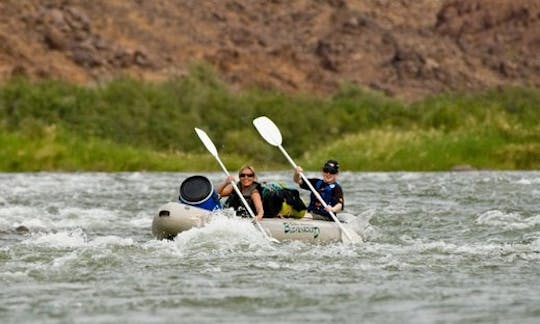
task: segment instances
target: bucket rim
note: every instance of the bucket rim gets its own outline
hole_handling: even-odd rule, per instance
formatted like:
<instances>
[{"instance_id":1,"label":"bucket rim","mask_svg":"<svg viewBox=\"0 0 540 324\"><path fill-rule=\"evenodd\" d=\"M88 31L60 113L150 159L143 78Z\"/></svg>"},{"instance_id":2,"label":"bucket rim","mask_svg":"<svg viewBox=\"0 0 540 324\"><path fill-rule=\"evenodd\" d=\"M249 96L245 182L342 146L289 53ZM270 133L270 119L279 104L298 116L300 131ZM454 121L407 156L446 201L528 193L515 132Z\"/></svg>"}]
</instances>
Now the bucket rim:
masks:
<instances>
[{"instance_id":1,"label":"bucket rim","mask_svg":"<svg viewBox=\"0 0 540 324\"><path fill-rule=\"evenodd\" d=\"M207 177L200 175L192 175L194 176L187 177L182 183L180 187L180 197L181 201L190 204L199 204L204 202L208 200L214 193L215 192L214 187L212 183ZM189 201L184 198L182 194L182 187L186 181L186 180L190 179L194 179L192 178L203 178L210 186L209 194L202 199L198 201Z\"/></svg>"}]
</instances>

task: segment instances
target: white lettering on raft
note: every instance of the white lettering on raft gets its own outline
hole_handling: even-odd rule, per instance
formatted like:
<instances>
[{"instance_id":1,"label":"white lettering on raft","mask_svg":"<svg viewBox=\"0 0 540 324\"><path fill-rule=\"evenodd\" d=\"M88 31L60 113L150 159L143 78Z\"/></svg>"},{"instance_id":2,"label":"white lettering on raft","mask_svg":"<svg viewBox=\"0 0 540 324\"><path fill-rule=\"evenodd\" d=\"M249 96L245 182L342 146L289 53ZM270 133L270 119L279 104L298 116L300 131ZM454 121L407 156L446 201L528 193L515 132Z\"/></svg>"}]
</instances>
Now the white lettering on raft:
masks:
<instances>
[{"instance_id":1,"label":"white lettering on raft","mask_svg":"<svg viewBox=\"0 0 540 324\"><path fill-rule=\"evenodd\" d=\"M300 225L294 224L290 224L286 222L283 223L284 229L284 233L286 234L301 233L312 233L315 239L319 236L320 232L320 228L318 226L314 226L301 224Z\"/></svg>"}]
</instances>

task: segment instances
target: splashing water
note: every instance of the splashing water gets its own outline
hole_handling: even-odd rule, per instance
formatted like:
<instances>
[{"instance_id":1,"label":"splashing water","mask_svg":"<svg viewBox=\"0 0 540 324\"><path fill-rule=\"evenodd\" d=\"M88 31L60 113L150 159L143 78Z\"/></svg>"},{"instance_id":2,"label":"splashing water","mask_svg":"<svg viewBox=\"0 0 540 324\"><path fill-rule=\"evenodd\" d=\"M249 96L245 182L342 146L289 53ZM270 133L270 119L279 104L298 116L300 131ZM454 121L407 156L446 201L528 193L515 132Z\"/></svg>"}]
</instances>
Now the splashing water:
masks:
<instances>
[{"instance_id":1,"label":"splashing water","mask_svg":"<svg viewBox=\"0 0 540 324\"><path fill-rule=\"evenodd\" d=\"M184 232L171 241L157 241L151 235L151 220L161 204L177 199L180 182L192 173L39 173L0 174L0 278L3 301L0 316L5 322L161 322L180 317L185 322L394 322L432 323L437 322L535 322L540 316L540 202L540 172L398 173L343 173L339 180L345 191L346 214L341 214L364 239L363 243L352 245L335 244L319 245L297 242L268 243L249 221L217 215L207 226ZM289 181L293 172L260 173L261 180ZM215 183L224 179L221 173L206 174Z\"/></svg>"}]
</instances>

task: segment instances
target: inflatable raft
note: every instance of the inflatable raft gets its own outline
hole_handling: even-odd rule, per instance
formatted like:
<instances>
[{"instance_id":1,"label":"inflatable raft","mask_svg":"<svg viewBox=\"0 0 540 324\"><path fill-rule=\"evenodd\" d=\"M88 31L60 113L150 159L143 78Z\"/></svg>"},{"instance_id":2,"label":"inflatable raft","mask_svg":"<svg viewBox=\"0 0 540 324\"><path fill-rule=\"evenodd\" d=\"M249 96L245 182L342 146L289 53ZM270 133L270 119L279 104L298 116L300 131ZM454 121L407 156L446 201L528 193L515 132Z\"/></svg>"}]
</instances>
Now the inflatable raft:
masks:
<instances>
[{"instance_id":1,"label":"inflatable raft","mask_svg":"<svg viewBox=\"0 0 540 324\"><path fill-rule=\"evenodd\" d=\"M228 217L222 212L222 207L218 196L213 187L212 183L204 176L191 176L184 180L180 187L180 194L178 202L169 202L160 207L152 222L152 234L159 239L172 239L177 235L185 231L203 226L211 221L213 217ZM260 222L262 229L271 237L279 241L296 240L311 242L339 242L345 240L344 234L337 223L330 221L315 220L307 218L263 218ZM253 218L244 219L251 222ZM346 229L350 233L354 231ZM346 226L348 224L340 224Z\"/></svg>"},{"instance_id":2,"label":"inflatable raft","mask_svg":"<svg viewBox=\"0 0 540 324\"><path fill-rule=\"evenodd\" d=\"M325 243L332 242L339 242L343 240L341 231L339 227L335 222L307 219L308 218L296 219L282 219L277 217L275 218L264 218L260 223L262 227L270 237L277 239L279 241L296 240ZM152 224L152 232L155 237L159 239L172 239L177 235L185 231L195 228L201 227L211 221L213 217L227 217L223 213L210 211L206 209L178 202L169 202L160 207L158 214L154 216ZM252 218L245 218L246 221L252 221Z\"/></svg>"}]
</instances>

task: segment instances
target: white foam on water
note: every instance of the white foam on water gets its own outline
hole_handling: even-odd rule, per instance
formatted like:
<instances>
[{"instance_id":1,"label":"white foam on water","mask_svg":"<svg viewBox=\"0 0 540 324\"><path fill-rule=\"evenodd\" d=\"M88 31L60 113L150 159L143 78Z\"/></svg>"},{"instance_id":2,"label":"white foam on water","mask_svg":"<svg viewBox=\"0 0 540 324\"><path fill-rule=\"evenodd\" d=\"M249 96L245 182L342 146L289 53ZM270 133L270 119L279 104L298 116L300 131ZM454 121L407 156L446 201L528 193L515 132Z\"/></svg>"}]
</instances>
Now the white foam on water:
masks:
<instances>
[{"instance_id":1,"label":"white foam on water","mask_svg":"<svg viewBox=\"0 0 540 324\"><path fill-rule=\"evenodd\" d=\"M20 226L24 226L32 232L57 230L67 228L83 227L83 228L108 226L112 219L118 223L119 219L112 210L101 208L62 207L50 206L47 208L41 208L17 205L0 209L0 230L12 230Z\"/></svg>"},{"instance_id":2,"label":"white foam on water","mask_svg":"<svg viewBox=\"0 0 540 324\"><path fill-rule=\"evenodd\" d=\"M128 220L128 224L131 226L138 228L145 229L151 228L151 226L153 219L147 215L148 214L144 212L140 212L132 218Z\"/></svg>"},{"instance_id":3,"label":"white foam on water","mask_svg":"<svg viewBox=\"0 0 540 324\"><path fill-rule=\"evenodd\" d=\"M455 256L473 258L478 258L481 260L490 260L494 257L506 259L506 262L513 262L515 258L520 258L530 260L540 260L540 254L538 254L540 238L529 243L487 242L470 242L456 243L441 241L434 241L426 242L420 239L412 239L409 237L402 237L403 243L399 245L379 244L368 244L365 248L368 252L380 254L389 251L393 255L415 255L420 257L425 254L431 258L436 259L436 255L440 254L444 259L448 256Z\"/></svg>"},{"instance_id":4,"label":"white foam on water","mask_svg":"<svg viewBox=\"0 0 540 324\"><path fill-rule=\"evenodd\" d=\"M128 246L132 246L135 244L133 239L129 237L124 237L109 235L107 236L100 236L88 242L88 245L93 247L102 248L114 246L115 247L121 246L122 247Z\"/></svg>"},{"instance_id":5,"label":"white foam on water","mask_svg":"<svg viewBox=\"0 0 540 324\"><path fill-rule=\"evenodd\" d=\"M266 245L270 244L251 222L251 219L246 218L230 217L216 215L210 222L203 227L184 232L177 236L176 241L181 244L183 244L191 240L195 237L205 237L214 238L222 243L236 245L234 244L245 243L260 245Z\"/></svg>"},{"instance_id":6,"label":"white foam on water","mask_svg":"<svg viewBox=\"0 0 540 324\"><path fill-rule=\"evenodd\" d=\"M6 271L0 273L0 278L4 281L8 281L12 283L17 282L28 282L29 278L28 271Z\"/></svg>"},{"instance_id":7,"label":"white foam on water","mask_svg":"<svg viewBox=\"0 0 540 324\"><path fill-rule=\"evenodd\" d=\"M132 180L144 180L146 177L146 173L144 172L130 172L129 173L125 173L121 174L127 179Z\"/></svg>"},{"instance_id":8,"label":"white foam on water","mask_svg":"<svg viewBox=\"0 0 540 324\"><path fill-rule=\"evenodd\" d=\"M30 246L45 246L51 248L75 248L85 246L87 245L87 237L81 228L70 231L62 231L54 233L43 233L39 232L30 234L28 238L22 243Z\"/></svg>"},{"instance_id":9,"label":"white foam on water","mask_svg":"<svg viewBox=\"0 0 540 324\"><path fill-rule=\"evenodd\" d=\"M540 236L539 238L535 240L530 244L531 246L532 251L537 252L535 253L540 253Z\"/></svg>"},{"instance_id":10,"label":"white foam on water","mask_svg":"<svg viewBox=\"0 0 540 324\"><path fill-rule=\"evenodd\" d=\"M17 205L12 206L0 208L0 216L2 220L7 220L12 222L19 221L23 219L29 215L37 215L39 209L32 207L23 206Z\"/></svg>"},{"instance_id":11,"label":"white foam on water","mask_svg":"<svg viewBox=\"0 0 540 324\"><path fill-rule=\"evenodd\" d=\"M401 173L398 178L404 180L414 180L419 179L422 177L422 173Z\"/></svg>"},{"instance_id":12,"label":"white foam on water","mask_svg":"<svg viewBox=\"0 0 540 324\"><path fill-rule=\"evenodd\" d=\"M215 213L210 222L201 227L196 227L178 234L172 241L162 240L154 240L144 243L145 248L157 249L161 253L169 254L177 256L184 256L195 251L198 253L206 253L210 254L215 253L254 253L258 255L265 255L265 251L274 249L271 242L266 239L262 234L251 222L249 218L230 217L223 215L223 211Z\"/></svg>"},{"instance_id":13,"label":"white foam on water","mask_svg":"<svg viewBox=\"0 0 540 324\"><path fill-rule=\"evenodd\" d=\"M174 241L168 240L164 240L152 239L152 240L142 243L141 247L145 250L149 250L153 251L152 254L162 256L167 256L171 255L178 256L183 256L184 254L180 248L179 250L177 245Z\"/></svg>"},{"instance_id":14,"label":"white foam on water","mask_svg":"<svg viewBox=\"0 0 540 324\"><path fill-rule=\"evenodd\" d=\"M535 177L537 178L521 178L515 182L518 184L525 185L535 185L540 184L540 177Z\"/></svg>"},{"instance_id":15,"label":"white foam on water","mask_svg":"<svg viewBox=\"0 0 540 324\"><path fill-rule=\"evenodd\" d=\"M530 228L540 224L540 215L535 216L531 217L524 217L517 213L506 213L499 210L491 210L485 212L478 216L475 222L480 225L492 226L501 228L505 230L522 230Z\"/></svg>"},{"instance_id":16,"label":"white foam on water","mask_svg":"<svg viewBox=\"0 0 540 324\"><path fill-rule=\"evenodd\" d=\"M79 252L75 251L72 251L60 257L55 258L52 262L51 267L54 268L59 269L63 268L67 265L72 263L76 263L80 256L79 257Z\"/></svg>"},{"instance_id":17,"label":"white foam on water","mask_svg":"<svg viewBox=\"0 0 540 324\"><path fill-rule=\"evenodd\" d=\"M88 236L81 228L61 231L54 233L31 233L25 240L21 242L21 246L27 246L33 251L50 251L48 252L40 252L42 255L50 253L56 254L61 253L61 255L55 257L48 262L46 256L42 262L36 262L25 272L26 276L32 270L40 271L59 270L63 270L66 265L75 265L81 263L81 257L88 252L91 252L92 258L97 259L111 255L112 248L130 246L135 246L134 239L116 236L98 236L93 239L89 239Z\"/></svg>"},{"instance_id":18,"label":"white foam on water","mask_svg":"<svg viewBox=\"0 0 540 324\"><path fill-rule=\"evenodd\" d=\"M113 210L106 209L102 208L85 208L71 207L67 207L60 210L58 218L62 221L58 223L57 227L90 227L93 225L97 225L102 226L105 224L110 223L110 220L118 221L118 218Z\"/></svg>"}]
</instances>

